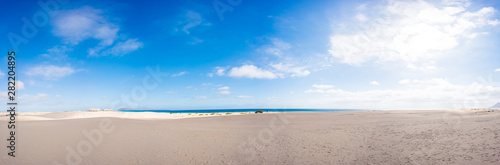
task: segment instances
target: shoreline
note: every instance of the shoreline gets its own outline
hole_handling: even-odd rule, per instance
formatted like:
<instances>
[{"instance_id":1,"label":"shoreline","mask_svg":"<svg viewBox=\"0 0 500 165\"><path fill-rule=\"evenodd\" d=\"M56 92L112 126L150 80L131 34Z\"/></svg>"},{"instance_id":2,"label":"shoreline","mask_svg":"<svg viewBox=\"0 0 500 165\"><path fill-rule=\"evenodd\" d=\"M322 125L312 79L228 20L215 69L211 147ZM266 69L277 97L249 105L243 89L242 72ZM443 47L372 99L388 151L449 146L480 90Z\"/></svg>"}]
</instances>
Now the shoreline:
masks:
<instances>
[{"instance_id":1,"label":"shoreline","mask_svg":"<svg viewBox=\"0 0 500 165\"><path fill-rule=\"evenodd\" d=\"M88 111L74 111L52 112L16 112L16 120L23 121L57 120L85 119L92 118L120 118L125 119L148 120L160 120L179 119L196 118L215 117L230 116L251 115L274 114L279 114L283 113L290 114L313 113L344 113L367 114L374 113L372 114L381 113L410 113L433 112L454 112L463 114L472 113L490 112L486 109L471 110L467 109L449 109L447 110L380 110L358 111L332 111L328 112L320 111L317 112L313 111L295 111L273 112L265 112L261 114L256 114L253 112L239 112L217 113L175 113L153 112L133 112L111 111L100 111L96 112ZM0 115L0 121L9 120L8 112L2 112Z\"/></svg>"}]
</instances>

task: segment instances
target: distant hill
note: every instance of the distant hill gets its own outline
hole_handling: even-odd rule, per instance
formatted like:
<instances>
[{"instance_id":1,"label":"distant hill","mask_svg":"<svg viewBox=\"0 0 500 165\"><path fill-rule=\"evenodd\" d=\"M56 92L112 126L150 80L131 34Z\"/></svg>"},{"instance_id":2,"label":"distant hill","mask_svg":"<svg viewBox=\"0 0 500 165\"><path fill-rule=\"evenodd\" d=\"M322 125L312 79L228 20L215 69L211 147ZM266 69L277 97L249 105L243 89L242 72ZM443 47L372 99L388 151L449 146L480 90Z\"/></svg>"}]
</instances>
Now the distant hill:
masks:
<instances>
[{"instance_id":1,"label":"distant hill","mask_svg":"<svg viewBox=\"0 0 500 165\"><path fill-rule=\"evenodd\" d=\"M489 107L492 108L500 108L500 102L499 102L494 105L495 106Z\"/></svg>"}]
</instances>

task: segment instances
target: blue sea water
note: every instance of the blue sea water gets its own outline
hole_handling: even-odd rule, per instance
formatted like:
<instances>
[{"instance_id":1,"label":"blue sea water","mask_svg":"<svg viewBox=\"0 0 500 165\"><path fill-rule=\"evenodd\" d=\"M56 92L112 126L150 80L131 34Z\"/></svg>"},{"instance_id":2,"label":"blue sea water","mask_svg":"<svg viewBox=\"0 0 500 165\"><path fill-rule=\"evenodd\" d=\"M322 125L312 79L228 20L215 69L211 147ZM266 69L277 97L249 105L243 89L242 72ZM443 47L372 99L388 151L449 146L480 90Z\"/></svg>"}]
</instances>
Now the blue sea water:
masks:
<instances>
[{"instance_id":1,"label":"blue sea water","mask_svg":"<svg viewBox=\"0 0 500 165\"><path fill-rule=\"evenodd\" d=\"M146 112L167 113L223 113L244 112L254 112L258 110L262 110L265 112L325 112L346 111L371 111L367 109L204 109L202 110L120 110L118 111L125 112Z\"/></svg>"}]
</instances>

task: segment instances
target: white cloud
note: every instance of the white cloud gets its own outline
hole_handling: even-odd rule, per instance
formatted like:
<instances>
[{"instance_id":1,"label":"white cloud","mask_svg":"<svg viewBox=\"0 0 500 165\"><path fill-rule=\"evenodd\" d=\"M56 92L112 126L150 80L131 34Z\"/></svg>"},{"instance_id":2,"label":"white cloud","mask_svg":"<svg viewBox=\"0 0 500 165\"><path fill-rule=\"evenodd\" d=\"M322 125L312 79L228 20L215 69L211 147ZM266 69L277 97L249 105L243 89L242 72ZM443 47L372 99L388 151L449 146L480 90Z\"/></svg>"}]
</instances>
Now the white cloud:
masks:
<instances>
[{"instance_id":1,"label":"white cloud","mask_svg":"<svg viewBox=\"0 0 500 165\"><path fill-rule=\"evenodd\" d=\"M322 89L329 89L335 87L332 85L321 85L313 84L312 86L313 88Z\"/></svg>"},{"instance_id":2,"label":"white cloud","mask_svg":"<svg viewBox=\"0 0 500 165\"><path fill-rule=\"evenodd\" d=\"M183 15L182 15L180 19L182 19L182 20L178 22L176 29L175 27L175 32L180 32L179 29L183 32L184 32L187 37L186 40L188 41L185 43L192 45L198 44L203 42L203 40L199 38L192 35L193 32L199 31L205 27L207 27L211 26L211 23L205 20L199 13L192 11L188 11Z\"/></svg>"},{"instance_id":3,"label":"white cloud","mask_svg":"<svg viewBox=\"0 0 500 165\"><path fill-rule=\"evenodd\" d=\"M500 72L500 68L496 69L495 68L495 72Z\"/></svg>"},{"instance_id":4,"label":"white cloud","mask_svg":"<svg viewBox=\"0 0 500 165\"><path fill-rule=\"evenodd\" d=\"M6 74L5 73L4 74L1 70L0 73L0 77L2 77Z\"/></svg>"},{"instance_id":5,"label":"white cloud","mask_svg":"<svg viewBox=\"0 0 500 165\"><path fill-rule=\"evenodd\" d=\"M357 13L356 18L358 21L364 22L368 21L368 18L363 14L358 14Z\"/></svg>"},{"instance_id":6,"label":"white cloud","mask_svg":"<svg viewBox=\"0 0 500 165\"><path fill-rule=\"evenodd\" d=\"M214 68L214 72L216 73L210 73L206 74L210 77L213 77L215 75L219 76L223 76L225 73L226 69L228 69L228 67L220 67L218 66Z\"/></svg>"},{"instance_id":7,"label":"white cloud","mask_svg":"<svg viewBox=\"0 0 500 165\"><path fill-rule=\"evenodd\" d=\"M30 95L26 94L19 97L19 99L25 100L29 102L34 102L46 100L48 95L47 94L39 93L36 95Z\"/></svg>"},{"instance_id":8,"label":"white cloud","mask_svg":"<svg viewBox=\"0 0 500 165\"><path fill-rule=\"evenodd\" d=\"M228 67L218 67L214 68L216 69L216 75L220 76L224 75L224 73L227 68Z\"/></svg>"},{"instance_id":9,"label":"white cloud","mask_svg":"<svg viewBox=\"0 0 500 165\"><path fill-rule=\"evenodd\" d=\"M306 93L323 93L326 91L322 89L309 89L303 92Z\"/></svg>"},{"instance_id":10,"label":"white cloud","mask_svg":"<svg viewBox=\"0 0 500 165\"><path fill-rule=\"evenodd\" d=\"M280 77L280 78L291 77L301 77L308 76L311 72L304 67L298 67L291 64L277 63L279 64L269 64L274 69L270 70L264 70L253 65L244 65L240 67L233 67L229 72L228 76L233 77L241 77L261 79L274 79ZM206 74L210 77L212 77L215 75L221 76L225 75L225 71L230 67L215 67L213 73Z\"/></svg>"},{"instance_id":11,"label":"white cloud","mask_svg":"<svg viewBox=\"0 0 500 165\"><path fill-rule=\"evenodd\" d=\"M25 89L24 83L20 81L17 81L15 82L16 90L21 90Z\"/></svg>"},{"instance_id":12,"label":"white cloud","mask_svg":"<svg viewBox=\"0 0 500 165\"><path fill-rule=\"evenodd\" d=\"M271 65L272 67L278 71L278 72L283 73L290 76L291 77L301 77L308 76L310 73L310 71L306 70L305 67L294 67L290 64L287 64L279 63L277 64ZM283 77L285 76L280 76Z\"/></svg>"},{"instance_id":13,"label":"white cloud","mask_svg":"<svg viewBox=\"0 0 500 165\"><path fill-rule=\"evenodd\" d=\"M376 81L371 81L370 84L373 85L381 85Z\"/></svg>"},{"instance_id":14,"label":"white cloud","mask_svg":"<svg viewBox=\"0 0 500 165\"><path fill-rule=\"evenodd\" d=\"M410 82L410 80L408 79L405 79L401 80L397 83L404 84L409 84Z\"/></svg>"},{"instance_id":15,"label":"white cloud","mask_svg":"<svg viewBox=\"0 0 500 165\"><path fill-rule=\"evenodd\" d=\"M49 58L57 60L66 59L68 56L67 52L72 51L72 49L67 47L68 46L55 46L47 50L47 53L40 55L43 57Z\"/></svg>"},{"instance_id":16,"label":"white cloud","mask_svg":"<svg viewBox=\"0 0 500 165\"><path fill-rule=\"evenodd\" d=\"M226 95L231 94L231 92L226 90L227 91L220 91L216 93L222 95Z\"/></svg>"},{"instance_id":17,"label":"white cloud","mask_svg":"<svg viewBox=\"0 0 500 165\"><path fill-rule=\"evenodd\" d=\"M249 78L254 79L252 78L259 79L274 79L278 77L273 73L269 71L263 70L253 65L244 65L240 67L233 67L229 72L229 76L232 77L242 77Z\"/></svg>"},{"instance_id":18,"label":"white cloud","mask_svg":"<svg viewBox=\"0 0 500 165\"><path fill-rule=\"evenodd\" d=\"M54 26L53 33L57 36L62 37L68 44L76 45L82 41L91 38L96 39L100 41L99 45L105 46L109 46L116 40L119 29L117 26L111 23L107 22L101 14L104 13L100 10L94 9L90 7L81 7L83 8L72 10L67 10L59 11L53 22Z\"/></svg>"},{"instance_id":19,"label":"white cloud","mask_svg":"<svg viewBox=\"0 0 500 165\"><path fill-rule=\"evenodd\" d=\"M366 10L366 8L367 4L363 4L359 6L356 8L356 10L361 11Z\"/></svg>"},{"instance_id":20,"label":"white cloud","mask_svg":"<svg viewBox=\"0 0 500 165\"><path fill-rule=\"evenodd\" d=\"M434 62L430 62L432 63L424 63L419 65L421 66L418 66L414 64L409 64L408 63L407 68L411 69L416 70L427 72L433 71L437 69L437 68L438 67L434 66Z\"/></svg>"},{"instance_id":21,"label":"white cloud","mask_svg":"<svg viewBox=\"0 0 500 165\"><path fill-rule=\"evenodd\" d=\"M198 96L194 97L194 99L207 99L209 97L205 96Z\"/></svg>"},{"instance_id":22,"label":"white cloud","mask_svg":"<svg viewBox=\"0 0 500 165\"><path fill-rule=\"evenodd\" d=\"M408 85L401 89L374 90L362 91L348 91L340 89L317 90L311 89L304 91L306 93L317 93L325 97L309 103L312 104L320 104L324 105L330 103L337 105L342 105L357 108L367 108L374 107L386 109L409 108L425 108L429 109L436 108L459 108L482 107L481 105L488 105L496 103L500 95L500 87L496 86L477 83L476 82L466 85L453 84L446 80L437 78L437 79L405 81Z\"/></svg>"},{"instance_id":23,"label":"white cloud","mask_svg":"<svg viewBox=\"0 0 500 165\"><path fill-rule=\"evenodd\" d=\"M275 38L271 39L271 40L274 46L283 50L290 49L292 46L288 43L276 38Z\"/></svg>"},{"instance_id":24,"label":"white cloud","mask_svg":"<svg viewBox=\"0 0 500 165\"><path fill-rule=\"evenodd\" d=\"M271 54L279 56L283 54L282 53L281 49L276 48L272 47L273 48L267 48L263 51L266 52L264 53Z\"/></svg>"},{"instance_id":25,"label":"white cloud","mask_svg":"<svg viewBox=\"0 0 500 165\"><path fill-rule=\"evenodd\" d=\"M119 42L112 47L100 54L100 55L104 55L121 56L125 55L138 49L143 47L143 43L138 41L136 40L138 39L128 39L127 41L123 42ZM89 53L89 55L94 56L98 56L98 54L94 53Z\"/></svg>"},{"instance_id":26,"label":"white cloud","mask_svg":"<svg viewBox=\"0 0 500 165\"><path fill-rule=\"evenodd\" d=\"M198 26L209 26L212 24L208 22L207 22L202 18L200 14L192 11L188 11L185 16L185 21L181 22L182 26L183 24L182 31L183 31L187 34L191 34L190 30L193 29Z\"/></svg>"},{"instance_id":27,"label":"white cloud","mask_svg":"<svg viewBox=\"0 0 500 165\"><path fill-rule=\"evenodd\" d=\"M329 89L335 87L332 85L321 85L313 84L312 87L316 89L310 89L305 91L305 93L324 93L326 89Z\"/></svg>"},{"instance_id":28,"label":"white cloud","mask_svg":"<svg viewBox=\"0 0 500 165\"><path fill-rule=\"evenodd\" d=\"M186 86L186 89L191 89L196 90L199 89L192 86Z\"/></svg>"},{"instance_id":29,"label":"white cloud","mask_svg":"<svg viewBox=\"0 0 500 165\"><path fill-rule=\"evenodd\" d=\"M225 87L221 87L216 90L229 90L229 87L227 86L223 86Z\"/></svg>"},{"instance_id":30,"label":"white cloud","mask_svg":"<svg viewBox=\"0 0 500 165\"><path fill-rule=\"evenodd\" d=\"M76 72L77 71L68 66L66 67L61 67L53 65L42 65L34 67L27 69L29 70L25 73L29 76L38 76L42 77L46 79L55 79L63 77L68 76Z\"/></svg>"},{"instance_id":31,"label":"white cloud","mask_svg":"<svg viewBox=\"0 0 500 165\"><path fill-rule=\"evenodd\" d=\"M274 97L268 97L266 100L270 102L274 102L279 100L277 98L273 96Z\"/></svg>"},{"instance_id":32,"label":"white cloud","mask_svg":"<svg viewBox=\"0 0 500 165\"><path fill-rule=\"evenodd\" d=\"M241 77L266 79L270 79L292 77L304 77L309 75L312 73L308 69L308 67L303 60L297 60L297 56L289 52L291 52L292 45L278 38L269 38L267 42L270 42L270 44L262 46L255 50L263 55L262 59L267 62L268 65L261 65L261 68L259 68L254 65L244 65L240 67L234 67L228 72L230 72L228 76L233 77ZM224 75L227 68L220 67L222 68L215 68L218 69L217 74L220 76ZM208 76L211 77L215 75L214 73L209 73ZM314 63L313 66L317 66L317 63Z\"/></svg>"},{"instance_id":33,"label":"white cloud","mask_svg":"<svg viewBox=\"0 0 500 165\"><path fill-rule=\"evenodd\" d=\"M470 4L469 0L443 0L443 4L450 5L464 6L465 7L469 6Z\"/></svg>"},{"instance_id":34,"label":"white cloud","mask_svg":"<svg viewBox=\"0 0 500 165\"><path fill-rule=\"evenodd\" d=\"M331 55L337 58L343 63L354 65L358 65L372 60L376 60L380 62L389 61L402 61L407 63L417 65L408 65L408 68L424 70L433 69L430 63L419 68L419 63L438 59L446 55L446 51L456 48L460 43L485 33L480 31L481 27L498 25L500 21L491 19L496 9L489 7L485 7L475 11L467 11L468 1L445 1L445 7L437 7L422 0L418 1L389 1L388 5L375 7L374 9L383 9L378 13L370 13L374 10L363 10L356 14L372 15L367 18L368 22L360 21L346 27L348 32L345 32L332 35L330 39L331 48L329 51Z\"/></svg>"},{"instance_id":35,"label":"white cloud","mask_svg":"<svg viewBox=\"0 0 500 165\"><path fill-rule=\"evenodd\" d=\"M241 95L236 97L243 99L254 98L254 96L249 96Z\"/></svg>"},{"instance_id":36,"label":"white cloud","mask_svg":"<svg viewBox=\"0 0 500 165\"><path fill-rule=\"evenodd\" d=\"M116 25L107 21L107 18L101 10L96 9L89 7L82 7L82 8L71 10L64 10L58 11L58 14L54 17L52 33L56 36L61 37L64 42L73 46L78 44L86 40L91 39L97 40L100 42L96 47L88 49L88 56L102 56L106 55L121 56L136 50L142 47L142 43L134 39L127 39L125 35L119 35L118 32L121 29ZM51 53L66 53L64 52L58 52L54 49L55 50L49 50L45 56L50 56ZM116 41L121 39L126 41L116 43Z\"/></svg>"},{"instance_id":37,"label":"white cloud","mask_svg":"<svg viewBox=\"0 0 500 165\"><path fill-rule=\"evenodd\" d=\"M270 39L273 45L268 45L261 47L263 48L258 49L258 51L263 52L263 53L277 56L281 56L285 53L283 52L293 47L288 43L281 40L277 38L274 38Z\"/></svg>"},{"instance_id":38,"label":"white cloud","mask_svg":"<svg viewBox=\"0 0 500 165\"><path fill-rule=\"evenodd\" d=\"M220 91L216 93L222 95L227 95L232 93L229 91L230 87L226 86L222 87L218 87L220 88L216 89Z\"/></svg>"},{"instance_id":39,"label":"white cloud","mask_svg":"<svg viewBox=\"0 0 500 165\"><path fill-rule=\"evenodd\" d=\"M181 76L186 74L189 72L183 71L182 72L175 74L170 75L173 77Z\"/></svg>"}]
</instances>

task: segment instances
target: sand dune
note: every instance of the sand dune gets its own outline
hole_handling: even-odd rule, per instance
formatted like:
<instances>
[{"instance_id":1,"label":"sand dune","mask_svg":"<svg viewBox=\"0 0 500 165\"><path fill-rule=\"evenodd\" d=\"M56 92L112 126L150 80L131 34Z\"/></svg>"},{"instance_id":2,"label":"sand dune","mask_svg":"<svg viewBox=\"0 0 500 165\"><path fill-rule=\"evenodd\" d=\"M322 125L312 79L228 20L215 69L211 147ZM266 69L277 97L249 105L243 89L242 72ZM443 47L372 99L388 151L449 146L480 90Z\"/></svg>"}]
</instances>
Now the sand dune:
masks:
<instances>
[{"instance_id":1,"label":"sand dune","mask_svg":"<svg viewBox=\"0 0 500 165\"><path fill-rule=\"evenodd\" d=\"M135 112L106 111L93 112L87 111L69 111L67 112L24 112L18 113L18 116L16 120L25 121L53 120L83 119L86 118L111 118L134 119L140 120L161 119L176 119L191 118L206 117L225 116L242 115L247 114L251 114L250 112L226 113L176 113L172 114L166 113L142 112L139 113ZM7 120L7 113L0 113L0 120L4 119Z\"/></svg>"},{"instance_id":2,"label":"sand dune","mask_svg":"<svg viewBox=\"0 0 500 165\"><path fill-rule=\"evenodd\" d=\"M0 164L219 164L500 164L500 158L500 117L499 112L447 111L372 111L370 112L306 112L257 114L179 119L173 115L167 114L101 112L97 113L67 112L21 114L19 118L17 158L7 157L5 146L0 151ZM0 132L7 132L6 127L0 127ZM7 121L6 117L1 117L0 121Z\"/></svg>"}]
</instances>

